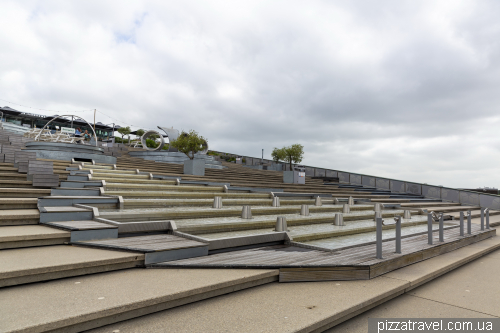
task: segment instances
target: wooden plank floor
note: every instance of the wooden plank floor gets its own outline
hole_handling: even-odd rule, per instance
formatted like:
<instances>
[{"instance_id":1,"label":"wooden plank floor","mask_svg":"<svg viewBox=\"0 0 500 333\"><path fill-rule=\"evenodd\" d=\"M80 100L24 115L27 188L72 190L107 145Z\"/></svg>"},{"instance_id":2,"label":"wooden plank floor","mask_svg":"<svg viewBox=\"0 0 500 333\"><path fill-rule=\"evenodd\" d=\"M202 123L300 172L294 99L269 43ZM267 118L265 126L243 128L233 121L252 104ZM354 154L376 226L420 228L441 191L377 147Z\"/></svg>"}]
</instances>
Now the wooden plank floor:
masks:
<instances>
[{"instance_id":1,"label":"wooden plank floor","mask_svg":"<svg viewBox=\"0 0 500 333\"><path fill-rule=\"evenodd\" d=\"M118 227L111 225L91 220L82 220L80 221L58 221L43 223L46 225L52 226L60 228L67 230L88 230L111 229L115 229Z\"/></svg>"},{"instance_id":2,"label":"wooden plank floor","mask_svg":"<svg viewBox=\"0 0 500 333\"><path fill-rule=\"evenodd\" d=\"M114 249L126 251L149 253L150 252L156 252L181 249L206 246L208 244L180 237L167 234L162 234L160 235L156 235L133 237L129 237L101 240L97 240L78 242L74 244L94 247Z\"/></svg>"},{"instance_id":3,"label":"wooden plank floor","mask_svg":"<svg viewBox=\"0 0 500 333\"><path fill-rule=\"evenodd\" d=\"M472 225L472 234L465 237L459 236L459 228L445 230L443 243L439 242L438 231L434 231L434 245L427 245L427 235L420 235L402 239L402 254L395 253L395 241L388 241L383 243L383 259L376 259L376 244L364 245L334 252L327 252L293 246L281 245L221 253L208 256L154 264L155 267L228 268L280 268L280 282L292 281L345 280L360 279L369 279L401 267L439 255L496 235L496 229L481 231L479 226Z\"/></svg>"}]
</instances>

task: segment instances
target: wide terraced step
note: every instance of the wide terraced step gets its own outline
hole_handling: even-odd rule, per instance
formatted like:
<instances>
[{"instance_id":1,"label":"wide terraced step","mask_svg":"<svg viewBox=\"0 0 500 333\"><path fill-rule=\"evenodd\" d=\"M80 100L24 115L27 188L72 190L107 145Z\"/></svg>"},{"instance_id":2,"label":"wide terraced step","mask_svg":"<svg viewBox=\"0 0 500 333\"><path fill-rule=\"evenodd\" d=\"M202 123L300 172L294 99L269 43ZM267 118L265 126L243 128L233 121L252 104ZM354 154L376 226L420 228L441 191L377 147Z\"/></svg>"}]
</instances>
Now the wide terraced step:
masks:
<instances>
[{"instance_id":1,"label":"wide terraced step","mask_svg":"<svg viewBox=\"0 0 500 333\"><path fill-rule=\"evenodd\" d=\"M70 206L57 206L53 207L40 207L40 223L49 223L57 221L76 221L93 220L93 211L89 209L85 208L76 207Z\"/></svg>"},{"instance_id":2,"label":"wide terraced step","mask_svg":"<svg viewBox=\"0 0 500 333\"><path fill-rule=\"evenodd\" d=\"M51 190L49 189L27 188L0 188L0 198L37 198L43 196L47 196L51 194Z\"/></svg>"},{"instance_id":3,"label":"wide terraced step","mask_svg":"<svg viewBox=\"0 0 500 333\"><path fill-rule=\"evenodd\" d=\"M22 225L18 226L4 226L0 227L0 249L29 247L52 245L60 245L70 241L70 232L40 225Z\"/></svg>"},{"instance_id":4,"label":"wide terraced step","mask_svg":"<svg viewBox=\"0 0 500 333\"><path fill-rule=\"evenodd\" d=\"M37 198L0 198L0 210L9 209L36 209L38 200Z\"/></svg>"},{"instance_id":5,"label":"wide terraced step","mask_svg":"<svg viewBox=\"0 0 500 333\"><path fill-rule=\"evenodd\" d=\"M121 190L119 191L105 191L104 194L109 195L114 195L121 196L125 198L173 198L200 199L206 199L211 198L212 200L215 196L219 196L223 198L271 198L271 193L239 193L207 192L175 191L170 192L162 191L131 191Z\"/></svg>"},{"instance_id":6,"label":"wide terraced step","mask_svg":"<svg viewBox=\"0 0 500 333\"><path fill-rule=\"evenodd\" d=\"M40 215L38 209L10 209L8 210L0 210L0 226L7 226L24 225L37 224L39 223Z\"/></svg>"},{"instance_id":7,"label":"wide terraced step","mask_svg":"<svg viewBox=\"0 0 500 333\"><path fill-rule=\"evenodd\" d=\"M0 332L62 332L66 333L79 332L160 311L265 284L277 282L279 270L205 270L191 269L187 270L127 269L120 271L89 275L0 289L0 310L2 317L0 324ZM149 332L176 332L167 328L155 328ZM112 252L120 255L124 252ZM146 332L140 329L136 332ZM192 324L184 323L187 327Z\"/></svg>"},{"instance_id":8,"label":"wide terraced step","mask_svg":"<svg viewBox=\"0 0 500 333\"><path fill-rule=\"evenodd\" d=\"M44 224L52 227L57 228L64 230L70 231L70 241L73 242L95 240L99 240L113 238L118 238L118 227L113 225L103 223L91 220L78 220L76 221L59 221L45 222Z\"/></svg>"},{"instance_id":9,"label":"wide terraced step","mask_svg":"<svg viewBox=\"0 0 500 333\"><path fill-rule=\"evenodd\" d=\"M374 307L418 287L500 248L500 237L496 236L481 242L394 271L370 280L293 283L273 283L192 304L136 318L92 330L87 333L130 332L153 332L166 331L183 333L206 332L322 332ZM443 311L443 304L436 303L436 310ZM354 328L353 332L366 332L365 328L356 331L357 326L344 328ZM488 281L494 282L495 277L490 277Z\"/></svg>"},{"instance_id":10,"label":"wide terraced step","mask_svg":"<svg viewBox=\"0 0 500 333\"><path fill-rule=\"evenodd\" d=\"M84 275L140 266L144 266L144 255L140 253L133 253L81 247L66 245L57 245L53 246L47 246L27 248L5 249L0 251L0 287L57 279L66 277ZM48 298L43 301L47 302Z\"/></svg>"}]
</instances>

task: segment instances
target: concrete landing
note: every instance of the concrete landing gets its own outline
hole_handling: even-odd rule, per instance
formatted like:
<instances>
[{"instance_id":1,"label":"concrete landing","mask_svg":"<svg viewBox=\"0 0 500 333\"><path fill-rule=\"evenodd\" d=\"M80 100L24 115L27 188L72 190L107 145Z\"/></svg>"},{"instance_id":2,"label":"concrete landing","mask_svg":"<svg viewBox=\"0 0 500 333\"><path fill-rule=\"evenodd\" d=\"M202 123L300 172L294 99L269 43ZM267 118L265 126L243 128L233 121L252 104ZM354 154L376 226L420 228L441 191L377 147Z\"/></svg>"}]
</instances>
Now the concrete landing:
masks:
<instances>
[{"instance_id":1,"label":"concrete landing","mask_svg":"<svg viewBox=\"0 0 500 333\"><path fill-rule=\"evenodd\" d=\"M27 247L51 245L61 245L70 240L70 232L39 225L27 225L23 226L5 226L0 228L0 249Z\"/></svg>"},{"instance_id":2,"label":"concrete landing","mask_svg":"<svg viewBox=\"0 0 500 333\"><path fill-rule=\"evenodd\" d=\"M65 245L52 246L29 248L8 249L0 251L0 287L57 279L67 277L94 273L133 267L144 264L144 255L137 253L131 253L87 248Z\"/></svg>"},{"instance_id":3,"label":"concrete landing","mask_svg":"<svg viewBox=\"0 0 500 333\"><path fill-rule=\"evenodd\" d=\"M104 333L116 331L131 333L168 331L177 332L322 332L330 328L391 299L411 290L417 286L430 281L465 264L500 248L500 237L497 236L484 241L398 270L372 280L358 281L270 284L192 304L89 331L93 333ZM453 284L448 284L447 289L449 295L457 294ZM488 299L493 299L491 294Z\"/></svg>"},{"instance_id":4,"label":"concrete landing","mask_svg":"<svg viewBox=\"0 0 500 333\"><path fill-rule=\"evenodd\" d=\"M2 316L0 323L0 332L78 332L135 317L251 287L275 281L278 277L278 270L181 270L130 269L120 271L72 278L61 280L0 289L0 312ZM187 328L192 323L183 323ZM168 332L176 331L167 329Z\"/></svg>"}]
</instances>

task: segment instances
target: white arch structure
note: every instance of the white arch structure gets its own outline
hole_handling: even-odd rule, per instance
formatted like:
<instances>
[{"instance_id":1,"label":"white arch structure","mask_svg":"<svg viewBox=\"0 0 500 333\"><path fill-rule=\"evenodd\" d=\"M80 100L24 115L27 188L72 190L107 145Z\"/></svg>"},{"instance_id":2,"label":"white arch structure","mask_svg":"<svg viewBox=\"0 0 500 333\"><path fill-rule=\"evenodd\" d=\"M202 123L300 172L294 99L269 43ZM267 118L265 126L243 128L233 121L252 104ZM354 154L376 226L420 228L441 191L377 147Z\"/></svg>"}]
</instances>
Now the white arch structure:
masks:
<instances>
[{"instance_id":1,"label":"white arch structure","mask_svg":"<svg viewBox=\"0 0 500 333\"><path fill-rule=\"evenodd\" d=\"M69 117L69 116L78 118L84 121L88 124L92 131L94 136L95 141L95 145L96 147L98 146L97 141L97 137L95 132L93 128L84 118L74 115L61 115L56 117L51 120L46 124L45 125L40 132L35 138L35 141L39 141L40 136L43 132L43 131L50 123L59 118L64 117Z\"/></svg>"}]
</instances>

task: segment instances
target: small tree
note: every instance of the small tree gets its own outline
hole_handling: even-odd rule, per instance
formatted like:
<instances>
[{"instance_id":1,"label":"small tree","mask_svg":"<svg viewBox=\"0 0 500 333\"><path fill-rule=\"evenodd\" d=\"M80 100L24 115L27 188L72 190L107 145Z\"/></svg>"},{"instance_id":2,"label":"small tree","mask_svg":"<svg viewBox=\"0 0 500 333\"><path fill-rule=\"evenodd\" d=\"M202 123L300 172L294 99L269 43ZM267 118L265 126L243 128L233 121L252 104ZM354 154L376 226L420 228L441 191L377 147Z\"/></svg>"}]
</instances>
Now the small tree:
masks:
<instances>
[{"instance_id":1,"label":"small tree","mask_svg":"<svg viewBox=\"0 0 500 333\"><path fill-rule=\"evenodd\" d=\"M140 129L136 131L136 136L141 137L142 137L143 134L144 136L145 131L142 129Z\"/></svg>"},{"instance_id":2,"label":"small tree","mask_svg":"<svg viewBox=\"0 0 500 333\"><path fill-rule=\"evenodd\" d=\"M122 141L124 140L124 136L127 135L128 135L132 132L131 131L130 127L126 126L128 127L122 127L117 130L121 135L122 137Z\"/></svg>"},{"instance_id":3,"label":"small tree","mask_svg":"<svg viewBox=\"0 0 500 333\"><path fill-rule=\"evenodd\" d=\"M187 133L183 131L176 140L170 141L170 146L177 149L185 154L192 160L197 152L202 151L207 148L207 142L205 138L201 136L199 136L197 132L193 130L191 130Z\"/></svg>"},{"instance_id":4,"label":"small tree","mask_svg":"<svg viewBox=\"0 0 500 333\"><path fill-rule=\"evenodd\" d=\"M299 163L302 161L304 152L303 151L303 146L299 144L293 144L293 145L279 149L274 147L272 154L273 159L276 163L281 160L287 163L289 163L291 172L293 170L292 163Z\"/></svg>"}]
</instances>

